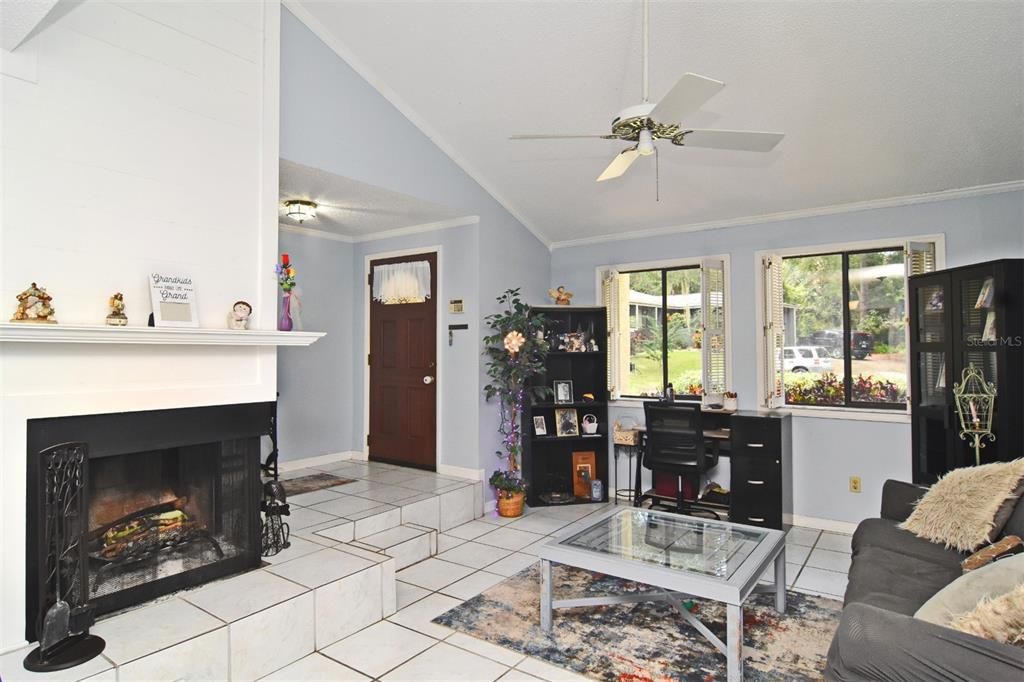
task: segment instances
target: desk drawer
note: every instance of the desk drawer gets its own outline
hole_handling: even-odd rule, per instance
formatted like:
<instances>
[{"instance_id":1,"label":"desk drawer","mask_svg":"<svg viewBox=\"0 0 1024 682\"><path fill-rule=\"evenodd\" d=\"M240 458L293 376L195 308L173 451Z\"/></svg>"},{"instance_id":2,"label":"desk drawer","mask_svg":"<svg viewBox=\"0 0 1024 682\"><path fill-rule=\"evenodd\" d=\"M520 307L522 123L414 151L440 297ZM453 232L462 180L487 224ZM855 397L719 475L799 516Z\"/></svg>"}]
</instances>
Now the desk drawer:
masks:
<instances>
[{"instance_id":1,"label":"desk drawer","mask_svg":"<svg viewBox=\"0 0 1024 682\"><path fill-rule=\"evenodd\" d=\"M765 418L751 417L734 417L731 428L731 451L735 454L758 456L769 456L778 457L781 453L781 432L778 420Z\"/></svg>"},{"instance_id":2,"label":"desk drawer","mask_svg":"<svg viewBox=\"0 0 1024 682\"><path fill-rule=\"evenodd\" d=\"M777 502L773 503L752 499L741 499L734 496L730 508L729 518L731 522L778 529L782 530L782 512Z\"/></svg>"},{"instance_id":3,"label":"desk drawer","mask_svg":"<svg viewBox=\"0 0 1024 682\"><path fill-rule=\"evenodd\" d=\"M731 487L735 488L740 485L756 485L781 489L781 469L778 457L765 457L733 454L730 459L730 473Z\"/></svg>"}]
</instances>

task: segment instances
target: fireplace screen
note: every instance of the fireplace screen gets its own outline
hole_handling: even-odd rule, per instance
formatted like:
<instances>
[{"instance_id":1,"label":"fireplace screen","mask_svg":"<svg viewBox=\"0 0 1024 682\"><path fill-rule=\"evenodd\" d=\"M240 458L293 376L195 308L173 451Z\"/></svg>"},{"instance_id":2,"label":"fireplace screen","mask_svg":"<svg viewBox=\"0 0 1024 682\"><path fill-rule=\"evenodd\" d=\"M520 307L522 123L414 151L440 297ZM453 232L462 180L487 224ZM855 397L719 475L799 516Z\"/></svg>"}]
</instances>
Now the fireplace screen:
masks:
<instances>
[{"instance_id":1,"label":"fireplace screen","mask_svg":"<svg viewBox=\"0 0 1024 682\"><path fill-rule=\"evenodd\" d=\"M88 454L79 484L85 523L80 523L84 584L74 584L74 603L86 605L94 617L258 566L260 562L260 437L269 430L273 403L247 404L30 420L28 436L29 476L27 546L26 638L33 642L38 636L38 623L56 597L41 568L53 564L54 545L47 540L46 463L41 454L57 443L81 442Z\"/></svg>"}]
</instances>

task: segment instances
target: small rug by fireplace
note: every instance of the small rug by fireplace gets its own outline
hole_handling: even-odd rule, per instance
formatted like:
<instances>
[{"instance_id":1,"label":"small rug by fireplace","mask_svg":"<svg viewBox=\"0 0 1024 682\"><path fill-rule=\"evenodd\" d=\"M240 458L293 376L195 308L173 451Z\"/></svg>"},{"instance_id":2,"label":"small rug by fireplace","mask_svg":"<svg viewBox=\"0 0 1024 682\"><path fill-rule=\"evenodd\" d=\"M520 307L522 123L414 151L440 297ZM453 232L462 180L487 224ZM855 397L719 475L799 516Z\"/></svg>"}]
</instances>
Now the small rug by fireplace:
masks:
<instances>
[{"instance_id":1,"label":"small rug by fireplace","mask_svg":"<svg viewBox=\"0 0 1024 682\"><path fill-rule=\"evenodd\" d=\"M290 479L282 479L281 482L285 489L286 494L290 498L297 495L346 484L352 483L354 479L345 478L323 472Z\"/></svg>"},{"instance_id":2,"label":"small rug by fireplace","mask_svg":"<svg viewBox=\"0 0 1024 682\"><path fill-rule=\"evenodd\" d=\"M536 564L436 618L433 622L596 679L619 682L647 682L667 680L717 681L726 679L725 659L696 630L682 620L672 606L662 601L598 607L555 610L553 633L545 635L539 626L539 568ZM787 612L779 615L773 608L774 595L760 594L747 601L744 611L744 679L762 681L821 680L829 644L837 627L842 604L835 600L787 591ZM556 598L632 593L650 590L650 586L555 564L552 575ZM696 600L694 612L720 639L725 640L725 606L714 601Z\"/></svg>"}]
</instances>

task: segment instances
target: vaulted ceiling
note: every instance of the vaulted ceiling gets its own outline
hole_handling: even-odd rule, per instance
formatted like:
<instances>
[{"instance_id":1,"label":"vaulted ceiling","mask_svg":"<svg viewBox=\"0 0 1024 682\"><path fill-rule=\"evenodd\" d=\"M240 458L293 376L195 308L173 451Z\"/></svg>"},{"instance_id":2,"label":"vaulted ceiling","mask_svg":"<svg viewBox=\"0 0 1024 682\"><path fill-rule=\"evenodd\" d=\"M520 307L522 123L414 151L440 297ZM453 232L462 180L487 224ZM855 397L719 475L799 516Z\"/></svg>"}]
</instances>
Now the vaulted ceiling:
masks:
<instances>
[{"instance_id":1,"label":"vaulted ceiling","mask_svg":"<svg viewBox=\"0 0 1024 682\"><path fill-rule=\"evenodd\" d=\"M689 127L783 131L787 135L775 150L765 154L678 147L660 141L660 201L655 200L655 157L641 158L624 178L597 184L594 179L627 143L609 140L509 141L513 133L606 133L619 110L640 102L641 2L385 2L289 0L285 4L534 231L555 242L671 226L691 225L1024 180L1024 2L652 2L651 9L650 99L657 101L685 71L725 81L726 87L685 123Z\"/></svg>"}]
</instances>

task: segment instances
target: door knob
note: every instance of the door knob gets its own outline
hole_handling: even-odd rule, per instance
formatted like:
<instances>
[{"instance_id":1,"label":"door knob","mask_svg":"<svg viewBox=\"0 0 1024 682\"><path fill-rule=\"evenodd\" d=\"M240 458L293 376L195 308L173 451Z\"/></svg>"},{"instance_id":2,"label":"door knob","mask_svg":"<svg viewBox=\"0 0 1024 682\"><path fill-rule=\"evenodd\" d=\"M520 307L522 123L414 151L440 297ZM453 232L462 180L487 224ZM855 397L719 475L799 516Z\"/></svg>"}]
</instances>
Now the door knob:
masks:
<instances>
[{"instance_id":1,"label":"door knob","mask_svg":"<svg viewBox=\"0 0 1024 682\"><path fill-rule=\"evenodd\" d=\"M434 377L429 375L423 377L423 383L428 385L433 383L434 381Z\"/></svg>"}]
</instances>

